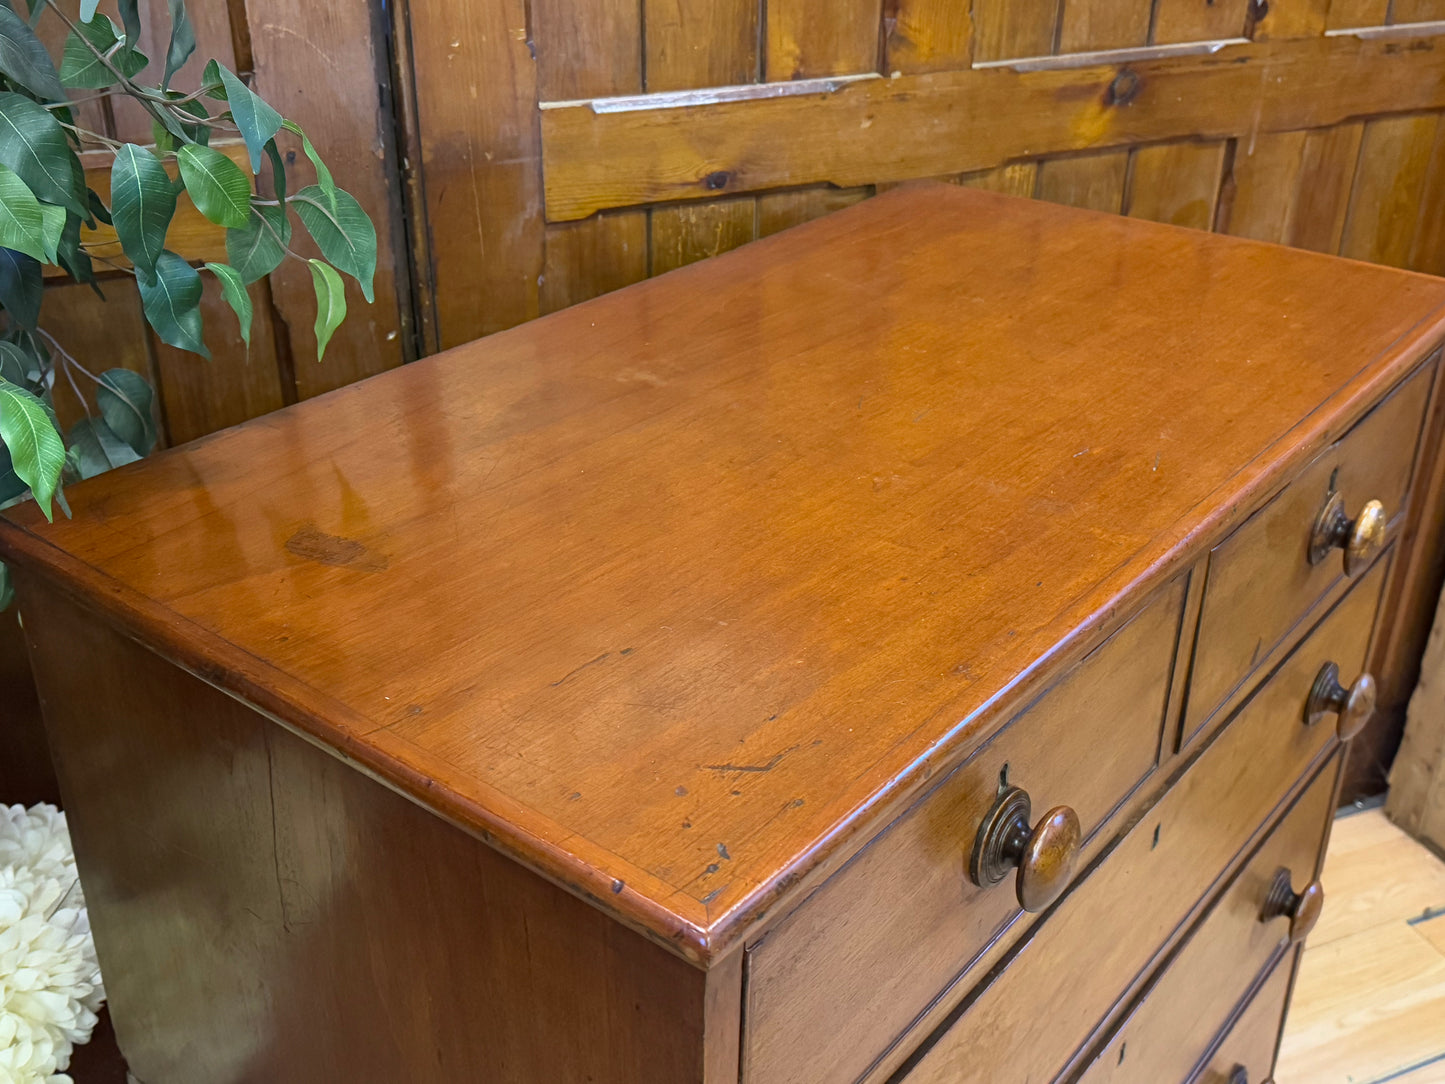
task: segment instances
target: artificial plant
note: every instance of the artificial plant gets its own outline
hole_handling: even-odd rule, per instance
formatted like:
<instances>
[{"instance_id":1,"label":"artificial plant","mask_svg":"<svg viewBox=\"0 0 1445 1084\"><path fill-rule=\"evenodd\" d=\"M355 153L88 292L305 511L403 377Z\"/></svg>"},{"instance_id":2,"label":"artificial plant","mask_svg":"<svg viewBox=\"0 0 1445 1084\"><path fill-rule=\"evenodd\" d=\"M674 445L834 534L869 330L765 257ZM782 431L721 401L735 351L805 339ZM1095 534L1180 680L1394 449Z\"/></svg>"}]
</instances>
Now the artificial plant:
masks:
<instances>
[{"instance_id":1,"label":"artificial plant","mask_svg":"<svg viewBox=\"0 0 1445 1084\"><path fill-rule=\"evenodd\" d=\"M347 312L341 272L354 277L370 302L377 250L374 226L353 197L340 188L302 129L272 108L235 73L210 59L195 91L172 90L171 81L197 48L184 0L167 0L171 29L158 82L139 81L151 62L140 51L140 0L118 0L121 27L97 9L99 0L82 0L75 19L50 0L30 0L26 15L10 0L0 0L0 365L0 507L34 498L50 519L53 501L68 512L61 485L146 456L157 442L152 387L140 374L119 367L97 372L74 357L41 323L46 264L102 293L96 270L135 276L146 320L164 343L210 358L203 336L201 271L166 246L167 232L183 191L206 218L226 229L227 262L204 263L203 271L216 277L249 348L253 306L246 288L290 258L308 263L316 296L318 357ZM71 107L106 95L122 95L140 104L152 122L152 146L125 143L79 125ZM315 170L315 183L290 192L278 138L296 139ZM56 377L65 379L88 414L62 436L52 403ZM87 183L79 152L100 149L111 154L109 206ZM99 222L114 228L126 260L96 256L82 229L95 230ZM57 66L34 30L46 18L59 19L68 30ZM244 140L251 175L210 143L216 135ZM309 260L292 251L292 211L323 256ZM0 563L0 610L12 599L8 574ZM265 160L270 184L263 195L255 186Z\"/></svg>"}]
</instances>

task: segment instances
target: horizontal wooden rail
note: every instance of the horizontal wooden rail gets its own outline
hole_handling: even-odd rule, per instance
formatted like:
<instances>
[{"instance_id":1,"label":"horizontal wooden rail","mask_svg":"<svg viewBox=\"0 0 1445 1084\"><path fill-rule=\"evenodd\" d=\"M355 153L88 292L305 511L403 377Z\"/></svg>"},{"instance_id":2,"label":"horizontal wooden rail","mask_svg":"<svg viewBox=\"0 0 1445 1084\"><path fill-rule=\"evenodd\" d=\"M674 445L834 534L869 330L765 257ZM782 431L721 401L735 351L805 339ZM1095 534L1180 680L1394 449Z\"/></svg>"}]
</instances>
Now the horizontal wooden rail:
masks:
<instances>
[{"instance_id":1,"label":"horizontal wooden rail","mask_svg":"<svg viewBox=\"0 0 1445 1084\"><path fill-rule=\"evenodd\" d=\"M225 228L210 221L199 212L186 194L182 191L167 237L167 247L191 262L226 261ZM117 267L129 267L113 227L98 223L95 231L82 227L80 240L96 263L97 274ZM110 168L114 156L107 150L85 151L81 156L88 186L97 192L108 205L110 201ZM215 141L214 147L225 154L249 173L249 159L244 143L238 140ZM61 276L66 272L52 264L43 270L47 277ZM168 163L168 170L175 177L175 163Z\"/></svg>"},{"instance_id":2,"label":"horizontal wooden rail","mask_svg":"<svg viewBox=\"0 0 1445 1084\"><path fill-rule=\"evenodd\" d=\"M845 187L990 169L1016 159L1172 140L1228 138L1330 126L1359 116L1445 109L1445 26L1430 35L1411 25L1400 32L1223 44L1213 52L1045 70L1004 67L844 82L818 93L782 96L761 94L696 104L696 97L657 94L651 107L634 95L623 110L609 109L609 101L554 103L541 111L546 216L552 221L580 220L600 210L820 183Z\"/></svg>"}]
</instances>

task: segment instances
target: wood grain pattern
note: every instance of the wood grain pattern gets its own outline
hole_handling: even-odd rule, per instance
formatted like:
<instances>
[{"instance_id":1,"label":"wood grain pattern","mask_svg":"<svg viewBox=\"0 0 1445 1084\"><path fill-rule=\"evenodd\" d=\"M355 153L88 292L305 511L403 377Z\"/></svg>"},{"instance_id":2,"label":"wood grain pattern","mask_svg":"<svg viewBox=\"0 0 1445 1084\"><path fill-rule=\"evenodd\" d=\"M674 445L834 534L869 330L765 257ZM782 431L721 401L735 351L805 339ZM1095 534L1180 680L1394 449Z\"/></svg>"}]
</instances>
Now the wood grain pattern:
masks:
<instances>
[{"instance_id":1,"label":"wood grain pattern","mask_svg":"<svg viewBox=\"0 0 1445 1084\"><path fill-rule=\"evenodd\" d=\"M984 889L962 880L957 865L938 861L939 839L957 840L967 851L1004 778L1028 791L1036 818L1057 804L1075 809L1087 838L1085 862L1110 838L1104 829L1155 768L1183 597L1183 582L1176 581L969 761L940 784L748 952L746 1063L750 1082L800 1084L865 1077L870 1067L930 1004L939 991L953 985L998 938L1018 939L1031 918L1019 910L1011 881ZM1112 719L1110 763L1085 779L1075 770L1094 744L1092 722L1100 717Z\"/></svg>"},{"instance_id":2,"label":"wood grain pattern","mask_svg":"<svg viewBox=\"0 0 1445 1084\"><path fill-rule=\"evenodd\" d=\"M396 278L399 192L387 107L379 93L385 67L385 44L375 35L370 4L306 5L278 18L270 0L249 0L247 22L257 90L280 112L302 125L342 186L354 196L376 225L378 251L373 303L367 304L359 286L344 275L349 318L334 332L325 359L318 362L314 332L316 304L309 266L288 258L270 277L271 300L278 317L297 397L306 399L403 363L408 332L397 297L406 293L405 277ZM313 178L297 139L279 139L291 174L292 191ZM320 254L300 227L291 246L304 257Z\"/></svg>"},{"instance_id":3,"label":"wood grain pattern","mask_svg":"<svg viewBox=\"0 0 1445 1084\"><path fill-rule=\"evenodd\" d=\"M713 204L688 204L659 208L652 213L650 236L651 248L649 268L652 274L659 274L729 250L754 239L756 226L756 200L745 197Z\"/></svg>"},{"instance_id":4,"label":"wood grain pattern","mask_svg":"<svg viewBox=\"0 0 1445 1084\"><path fill-rule=\"evenodd\" d=\"M1340 248L1363 136L1363 123L1353 122L1307 133L1300 170L1297 200L1289 241L1292 245L1321 252L1336 253Z\"/></svg>"},{"instance_id":5,"label":"wood grain pattern","mask_svg":"<svg viewBox=\"0 0 1445 1084\"><path fill-rule=\"evenodd\" d=\"M1233 196L1224 228L1232 234L1275 243L1289 243L1293 230L1292 218L1299 201L1299 180L1308 133L1299 131L1264 134L1238 146L1232 164L1232 181Z\"/></svg>"},{"instance_id":6,"label":"wood grain pattern","mask_svg":"<svg viewBox=\"0 0 1445 1084\"><path fill-rule=\"evenodd\" d=\"M1131 0L1068 0L1063 5L1058 52L1065 53L1132 47L1148 43L1153 3Z\"/></svg>"},{"instance_id":7,"label":"wood grain pattern","mask_svg":"<svg viewBox=\"0 0 1445 1084\"><path fill-rule=\"evenodd\" d=\"M0 553L32 575L74 575L89 599L172 657L340 752L686 955L717 959L848 843L897 813L932 772L950 768L1039 692L1045 671L1081 657L1117 625L1128 605L1182 570L1351 425L1445 334L1445 285L1423 276L941 184L905 189L691 267L75 487L75 519L43 527L29 507L0 522ZM1190 313L1228 309L1231 322L1199 322ZM408 644L405 680L396 678L397 644ZM673 645L684 631L691 646L681 669Z\"/></svg>"},{"instance_id":8,"label":"wood grain pattern","mask_svg":"<svg viewBox=\"0 0 1445 1084\"><path fill-rule=\"evenodd\" d=\"M1272 38L1292 38L1313 37L1322 34L1327 27L1332 0L1273 0L1262 15L1255 9L1252 37L1256 40L1268 40Z\"/></svg>"},{"instance_id":9,"label":"wood grain pattern","mask_svg":"<svg viewBox=\"0 0 1445 1084\"><path fill-rule=\"evenodd\" d=\"M913 177L935 177L997 167L1015 158L1183 139L1204 141L1334 125L1364 113L1445 108L1445 51L1437 37L1411 38L1408 50L1391 40L1344 37L1236 44L1213 53L1130 62L1127 76L1110 64L1025 71L1003 68L861 80L828 92L684 106L667 105L598 113L587 104L544 110L541 117L547 214L553 220L581 218L599 209L681 199L710 198L780 186L827 182L846 187Z\"/></svg>"},{"instance_id":10,"label":"wood grain pattern","mask_svg":"<svg viewBox=\"0 0 1445 1084\"><path fill-rule=\"evenodd\" d=\"M6 753L0 760L0 802L30 806L41 801L59 805L59 790L50 756L39 704L18 618L18 609L13 606L0 615L0 741Z\"/></svg>"},{"instance_id":11,"label":"wood grain pattern","mask_svg":"<svg viewBox=\"0 0 1445 1084\"><path fill-rule=\"evenodd\" d=\"M1107 860L1075 887L987 987L962 1003L955 1022L919 1048L907 1084L961 1084L994 1080L995 1066L1006 1065L1021 1079L1053 1079L1065 1069L1120 995L1137 981L1236 853L1241 839L1258 838L1279 803L1290 796L1294 780L1337 743L1328 729L1281 723L1296 717L1299 700L1325 659L1335 659L1347 674L1358 674L1366 655L1383 578L1378 566L1316 629L1296 653L1262 688L1236 719L1111 851Z\"/></svg>"},{"instance_id":12,"label":"wood grain pattern","mask_svg":"<svg viewBox=\"0 0 1445 1084\"><path fill-rule=\"evenodd\" d=\"M851 206L873 194L871 188L838 189L827 186L764 194L758 197L758 236L763 237Z\"/></svg>"},{"instance_id":13,"label":"wood grain pattern","mask_svg":"<svg viewBox=\"0 0 1445 1084\"><path fill-rule=\"evenodd\" d=\"M1330 0L1327 29L1338 30L1359 27L1375 27L1387 23L1391 0Z\"/></svg>"},{"instance_id":14,"label":"wood grain pattern","mask_svg":"<svg viewBox=\"0 0 1445 1084\"><path fill-rule=\"evenodd\" d=\"M739 992L737 968L708 976L335 758L128 640L90 612L28 588L21 604L46 619L33 623L41 687L66 793L84 796L68 813L118 1037L135 1076L168 1084L245 1079L290 1084L324 1080L441 1082L482 1079L507 1084L553 1081L723 1083L703 1075L708 983L721 984L714 1005ZM196 855L225 856L195 864Z\"/></svg>"},{"instance_id":15,"label":"wood grain pattern","mask_svg":"<svg viewBox=\"0 0 1445 1084\"><path fill-rule=\"evenodd\" d=\"M884 39L885 68L890 74L894 71L918 73L940 71L969 66L973 53L974 23L971 11L963 5L947 0L889 0L884 9Z\"/></svg>"},{"instance_id":16,"label":"wood grain pattern","mask_svg":"<svg viewBox=\"0 0 1445 1084\"><path fill-rule=\"evenodd\" d=\"M1061 0L975 0L971 7L975 30L975 58L979 61L994 61L1008 58L1042 56L1052 53L1055 47Z\"/></svg>"},{"instance_id":17,"label":"wood grain pattern","mask_svg":"<svg viewBox=\"0 0 1445 1084\"><path fill-rule=\"evenodd\" d=\"M1389 810L1393 820L1418 837L1445 849L1445 621L1439 610L1421 662L1420 679L1410 699L1408 721L1400 748L1390 773Z\"/></svg>"},{"instance_id":18,"label":"wood grain pattern","mask_svg":"<svg viewBox=\"0 0 1445 1084\"><path fill-rule=\"evenodd\" d=\"M1286 869L1298 888L1316 876L1323 854L1325 833L1332 817L1339 762L1337 758L1316 777L1211 908L1106 1043L1095 1054L1078 1084L1147 1084L1187 1080L1258 982L1271 991L1278 980L1265 977L1283 971L1286 985L1292 953L1282 921L1262 922L1259 916L1277 870ZM1251 1079L1263 1082L1273 1061L1275 1041L1283 1019L1283 985L1277 997L1266 993L1255 1001L1270 1037L1263 1058L1237 1059L1257 1072ZM1333 906L1336 893L1328 886L1327 906Z\"/></svg>"},{"instance_id":19,"label":"wood grain pattern","mask_svg":"<svg viewBox=\"0 0 1445 1084\"><path fill-rule=\"evenodd\" d=\"M1288 1003L1296 953L1280 962L1211 1056L1208 1063L1192 1084L1230 1084L1229 1077L1242 1065L1248 1074L1248 1080L1267 1083L1271 1080L1280 1036L1280 1022ZM1279 1078L1289 1084L1290 1078L1286 1076Z\"/></svg>"},{"instance_id":20,"label":"wood grain pattern","mask_svg":"<svg viewBox=\"0 0 1445 1084\"><path fill-rule=\"evenodd\" d=\"M1121 213L1129 161L1129 152L1115 152L1050 159L1039 163L1038 198L1081 208L1112 213Z\"/></svg>"},{"instance_id":21,"label":"wood grain pattern","mask_svg":"<svg viewBox=\"0 0 1445 1084\"><path fill-rule=\"evenodd\" d=\"M96 375L110 368L124 368L139 373L155 385L156 379L139 294L133 279L116 277L103 283L107 301L99 302L89 286L71 282L49 284L44 304L66 314L66 320L47 329L63 350ZM52 400L62 430L67 432L81 418L96 411L94 380L59 358ZM158 411L155 420L164 447L167 430L163 411Z\"/></svg>"},{"instance_id":22,"label":"wood grain pattern","mask_svg":"<svg viewBox=\"0 0 1445 1084\"><path fill-rule=\"evenodd\" d=\"M1159 44L1237 38L1245 34L1251 5L1250 0L1157 0L1154 12L1153 41Z\"/></svg>"},{"instance_id":23,"label":"wood grain pattern","mask_svg":"<svg viewBox=\"0 0 1445 1084\"><path fill-rule=\"evenodd\" d=\"M1421 202L1439 125L1436 114L1375 119L1365 124L1356 181L1352 189L1350 208L1340 250L1342 255L1397 266L1407 266L1421 210Z\"/></svg>"},{"instance_id":24,"label":"wood grain pattern","mask_svg":"<svg viewBox=\"0 0 1445 1084\"><path fill-rule=\"evenodd\" d=\"M773 81L877 71L880 54L880 0L769 0L765 8L764 79Z\"/></svg>"},{"instance_id":25,"label":"wood grain pattern","mask_svg":"<svg viewBox=\"0 0 1445 1084\"><path fill-rule=\"evenodd\" d=\"M1198 229L1210 229L1214 221L1226 148L1225 143L1178 143L1144 146L1131 153L1128 188L1125 195L1126 213L1132 216Z\"/></svg>"}]
</instances>

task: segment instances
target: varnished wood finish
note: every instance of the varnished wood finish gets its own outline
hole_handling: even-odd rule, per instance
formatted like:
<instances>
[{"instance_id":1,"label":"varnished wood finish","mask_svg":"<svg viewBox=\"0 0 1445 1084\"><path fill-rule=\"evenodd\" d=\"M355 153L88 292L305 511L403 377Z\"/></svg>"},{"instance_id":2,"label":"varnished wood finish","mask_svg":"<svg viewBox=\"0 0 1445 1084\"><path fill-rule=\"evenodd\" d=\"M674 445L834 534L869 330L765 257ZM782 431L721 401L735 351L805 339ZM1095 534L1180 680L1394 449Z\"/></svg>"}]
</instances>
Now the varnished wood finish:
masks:
<instances>
[{"instance_id":1,"label":"varnished wood finish","mask_svg":"<svg viewBox=\"0 0 1445 1084\"><path fill-rule=\"evenodd\" d=\"M1078 1079L1080 1084L1156 1084L1185 1081L1202 1061L1257 982L1263 980L1282 959L1288 972L1289 942L1282 936L1283 922L1261 922L1261 913L1278 869L1286 869L1306 880L1313 877L1321 859L1326 826L1333 813L1335 787L1340 765L1338 757L1323 769L1180 947L1159 979L1148 989ZM1275 1002L1274 1033L1278 1034L1282 1005Z\"/></svg>"},{"instance_id":2,"label":"varnished wood finish","mask_svg":"<svg viewBox=\"0 0 1445 1084\"><path fill-rule=\"evenodd\" d=\"M942 989L951 985L1022 917L1011 883L980 890L965 879L969 851L1003 779L1026 786L1040 806L1068 801L1083 820L1085 860L1098 853L1111 817L1151 773L1156 762L1169 667L1178 635L1183 586L1176 582L953 774L935 788L749 952L747 1063L752 1084L804 1084L837 1079L857 1079ZM1091 757L1100 720L1107 720L1113 754L1093 772L1081 775L1076 767Z\"/></svg>"},{"instance_id":3,"label":"varnished wood finish","mask_svg":"<svg viewBox=\"0 0 1445 1084\"><path fill-rule=\"evenodd\" d=\"M1313 632L1151 810L1126 834L1096 871L1080 881L1052 915L983 988L958 1004L956 1022L924 1043L904 1077L908 1084L956 1084L993 1081L998 1066L1007 1066L1017 1079L1053 1079L1082 1047L1121 994L1143 974L1245 841L1256 835L1305 770L1338 744L1330 731L1305 727L1298 711L1322 658L1337 658L1351 674L1363 666L1385 570L1379 564Z\"/></svg>"},{"instance_id":4,"label":"varnished wood finish","mask_svg":"<svg viewBox=\"0 0 1445 1084\"><path fill-rule=\"evenodd\" d=\"M908 189L598 302L75 487L76 519L45 527L32 507L14 510L0 552L31 575L56 576L165 654L266 710L695 960L715 959L941 768L952 767L1138 604L1352 424L1439 339L1445 284L1382 269L945 186ZM1228 309L1229 323L1180 319L1200 309Z\"/></svg>"},{"instance_id":5,"label":"varnished wood finish","mask_svg":"<svg viewBox=\"0 0 1445 1084\"><path fill-rule=\"evenodd\" d=\"M1293 969L1293 957L1288 957L1277 966L1202 1068L1188 1084L1273 1084L1271 1073L1279 1043L1280 1021L1287 1003ZM1291 1084L1287 1079L1279 1084Z\"/></svg>"},{"instance_id":6,"label":"varnished wood finish","mask_svg":"<svg viewBox=\"0 0 1445 1084\"><path fill-rule=\"evenodd\" d=\"M1186 743L1240 691L1249 676L1299 624L1300 619L1346 574L1340 551L1331 549L1317 564L1309 556L1315 522L1335 492L1357 509L1369 500L1378 500L1398 518L1403 509L1425 406L1435 372L1433 365L1421 370L1337 444L1316 460L1274 500L1212 551L1190 686L1185 729Z\"/></svg>"},{"instance_id":7,"label":"varnished wood finish","mask_svg":"<svg viewBox=\"0 0 1445 1084\"><path fill-rule=\"evenodd\" d=\"M16 613L13 609L0 615L0 751L0 805L19 804L28 806L39 802L59 803L59 793L43 727L40 709Z\"/></svg>"},{"instance_id":8,"label":"varnished wood finish","mask_svg":"<svg viewBox=\"0 0 1445 1084\"><path fill-rule=\"evenodd\" d=\"M120 1044L137 1079L162 1082L304 1084L330 1082L436 1084L453 1081L734 1084L737 1033L731 1034L732 1076L722 1036L704 1036L705 1003L738 1005L740 967L724 964L707 975L308 742L161 659L36 582L25 586L24 606L47 616L32 635L45 709L65 793L75 797L69 815Z\"/></svg>"}]
</instances>

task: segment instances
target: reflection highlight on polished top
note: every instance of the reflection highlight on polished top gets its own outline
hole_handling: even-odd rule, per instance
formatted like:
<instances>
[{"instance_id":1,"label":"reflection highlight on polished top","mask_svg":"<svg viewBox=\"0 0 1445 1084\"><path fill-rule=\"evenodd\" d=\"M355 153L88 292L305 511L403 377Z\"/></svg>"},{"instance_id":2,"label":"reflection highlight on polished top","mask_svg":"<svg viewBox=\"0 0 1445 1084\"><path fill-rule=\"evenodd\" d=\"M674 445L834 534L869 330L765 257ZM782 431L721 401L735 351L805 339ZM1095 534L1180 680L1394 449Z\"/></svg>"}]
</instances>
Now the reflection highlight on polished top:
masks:
<instances>
[{"instance_id":1,"label":"reflection highlight on polished top","mask_svg":"<svg viewBox=\"0 0 1445 1084\"><path fill-rule=\"evenodd\" d=\"M697 959L718 953L877 805L915 788L926 774L1000 723L1044 656L1084 650L1237 513L1341 430L1440 331L1445 282L1294 251L944 186L910 186L787 233L243 425L73 488L74 520L46 527L33 508L11 510L0 551L25 565L86 563L92 595L163 651L192 650L186 664L321 740Z\"/></svg>"}]
</instances>

